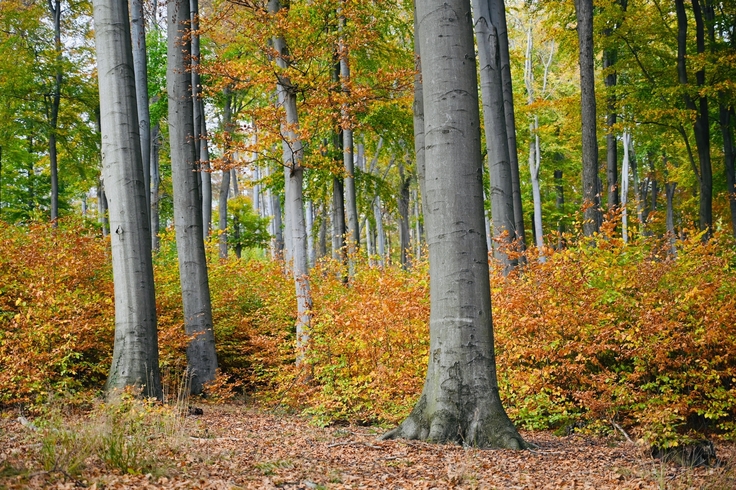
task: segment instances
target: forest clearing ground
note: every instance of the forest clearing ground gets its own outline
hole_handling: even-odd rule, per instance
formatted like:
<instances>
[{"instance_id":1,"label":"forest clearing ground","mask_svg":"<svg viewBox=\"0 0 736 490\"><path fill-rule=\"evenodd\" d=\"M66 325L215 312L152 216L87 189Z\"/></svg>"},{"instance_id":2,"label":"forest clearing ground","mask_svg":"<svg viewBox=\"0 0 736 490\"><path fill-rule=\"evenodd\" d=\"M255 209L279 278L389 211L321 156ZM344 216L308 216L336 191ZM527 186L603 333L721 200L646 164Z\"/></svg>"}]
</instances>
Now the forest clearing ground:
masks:
<instances>
[{"instance_id":1,"label":"forest clearing ground","mask_svg":"<svg viewBox=\"0 0 736 490\"><path fill-rule=\"evenodd\" d=\"M379 428L354 426L316 427L303 418L240 405L204 405L202 416L189 416L185 419L176 445L161 446L157 461L158 476L123 473L109 470L102 461L93 457L86 461L84 469L73 477L58 471L44 471L39 458L41 448L38 433L16 421L17 413L0 414L0 489L33 488L146 488L261 489L286 488L367 489L496 488L503 489L562 488L595 489L662 488L725 489L736 488L736 449L733 444L716 444L716 451L723 464L717 468L682 468L653 459L633 444L581 435L559 437L547 432L521 432L524 437L539 447L533 451L481 450L411 441L378 441Z\"/></svg>"}]
</instances>

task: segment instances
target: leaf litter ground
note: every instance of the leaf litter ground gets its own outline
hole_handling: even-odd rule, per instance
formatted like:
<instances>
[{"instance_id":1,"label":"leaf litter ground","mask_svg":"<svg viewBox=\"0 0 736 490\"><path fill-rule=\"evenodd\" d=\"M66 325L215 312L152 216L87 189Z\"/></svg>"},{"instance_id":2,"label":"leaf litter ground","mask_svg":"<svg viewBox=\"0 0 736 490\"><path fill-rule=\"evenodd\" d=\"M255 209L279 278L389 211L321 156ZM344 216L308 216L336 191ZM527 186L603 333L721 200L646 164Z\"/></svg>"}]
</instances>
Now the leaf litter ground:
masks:
<instances>
[{"instance_id":1,"label":"leaf litter ground","mask_svg":"<svg viewBox=\"0 0 736 490\"><path fill-rule=\"evenodd\" d=\"M377 441L382 429L349 425L324 428L316 427L303 418L239 405L212 406L204 406L204 415L187 417L174 450L163 445L158 455L156 474L130 474L109 470L100 459L90 458L79 473L72 475L56 469L45 471L39 459L41 447L37 433L16 421L15 414L7 413L0 417L0 489L35 488L121 488L288 489L494 489L648 489L652 488L695 489L709 488L726 489L736 488L736 475L732 467L736 460L736 450L732 444L716 444L716 450L721 462L719 467L684 468L652 459L645 451L631 443L576 434L561 438L548 432L522 432L525 438L539 447L533 451L485 450L412 441Z\"/></svg>"}]
</instances>

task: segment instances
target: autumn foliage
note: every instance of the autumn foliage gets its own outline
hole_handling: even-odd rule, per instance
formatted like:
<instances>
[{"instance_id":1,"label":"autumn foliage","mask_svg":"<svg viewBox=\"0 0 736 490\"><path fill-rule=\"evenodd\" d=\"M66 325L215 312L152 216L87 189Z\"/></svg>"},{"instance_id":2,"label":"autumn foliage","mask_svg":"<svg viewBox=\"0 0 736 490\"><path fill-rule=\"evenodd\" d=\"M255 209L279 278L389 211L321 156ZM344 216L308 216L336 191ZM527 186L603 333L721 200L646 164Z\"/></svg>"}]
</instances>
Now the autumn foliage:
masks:
<instances>
[{"instance_id":1,"label":"autumn foliage","mask_svg":"<svg viewBox=\"0 0 736 490\"><path fill-rule=\"evenodd\" d=\"M530 429L582 427L610 432L614 423L646 441L669 444L706 433L736 437L736 280L736 249L731 238L719 236L706 244L696 238L679 243L676 258L670 255L669 244L653 239L626 246L617 239L598 240L597 247L585 246L547 253L544 264L533 258L508 277L492 273L494 320L501 392L512 420ZM222 375L217 389L227 385L271 405L285 405L313 416L319 424L348 420L367 423L396 422L408 413L422 387L428 347L429 290L427 265L419 261L411 272L392 266L381 269L363 260L347 285L342 264L328 260L319 264L312 272L314 303L311 352L300 371L293 366L295 303L292 283L279 262L256 260L218 260L213 251L210 272L215 327ZM89 395L102 390L112 351L113 321L112 280L106 241L78 224L64 224L56 231L45 225L0 227L0 405L40 403L52 393ZM185 343L173 237L165 236L155 261L162 369L173 379L185 368Z\"/></svg>"}]
</instances>

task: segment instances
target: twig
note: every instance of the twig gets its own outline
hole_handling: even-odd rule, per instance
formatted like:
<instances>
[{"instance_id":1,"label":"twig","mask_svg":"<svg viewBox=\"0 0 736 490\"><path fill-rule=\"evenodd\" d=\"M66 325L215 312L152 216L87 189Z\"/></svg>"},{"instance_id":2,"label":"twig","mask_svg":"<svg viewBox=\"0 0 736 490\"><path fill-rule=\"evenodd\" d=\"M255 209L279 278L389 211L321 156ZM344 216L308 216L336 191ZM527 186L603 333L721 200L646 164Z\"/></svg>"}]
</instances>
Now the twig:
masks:
<instances>
[{"instance_id":1,"label":"twig","mask_svg":"<svg viewBox=\"0 0 736 490\"><path fill-rule=\"evenodd\" d=\"M615 422L611 421L613 427L619 431L621 432L628 442L632 443L634 442L629 436L623 428Z\"/></svg>"}]
</instances>

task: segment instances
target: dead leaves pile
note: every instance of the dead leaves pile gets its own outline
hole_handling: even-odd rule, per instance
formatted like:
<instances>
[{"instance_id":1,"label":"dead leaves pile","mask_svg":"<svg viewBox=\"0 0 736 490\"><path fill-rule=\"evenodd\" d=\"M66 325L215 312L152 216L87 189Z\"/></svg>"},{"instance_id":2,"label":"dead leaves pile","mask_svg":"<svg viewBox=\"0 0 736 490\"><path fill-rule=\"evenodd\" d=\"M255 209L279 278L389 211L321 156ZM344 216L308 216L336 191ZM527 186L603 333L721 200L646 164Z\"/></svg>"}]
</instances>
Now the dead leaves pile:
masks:
<instances>
[{"instance_id":1,"label":"dead leaves pile","mask_svg":"<svg viewBox=\"0 0 736 490\"><path fill-rule=\"evenodd\" d=\"M736 474L732 468L736 453L733 445L717 444L717 453L723 464L716 468L681 468L652 459L633 444L581 436L557 437L547 433L523 433L524 437L539 447L532 451L483 450L411 441L377 441L381 429L351 426L317 428L302 418L241 406L206 406L202 417L188 417L186 424L187 437L177 451L161 455L160 472L157 476L112 472L91 460L79 474L69 475L61 471L43 471L38 458L39 447L30 431L9 414L0 417L0 488L122 488L289 489L538 489L577 489L736 488Z\"/></svg>"}]
</instances>

